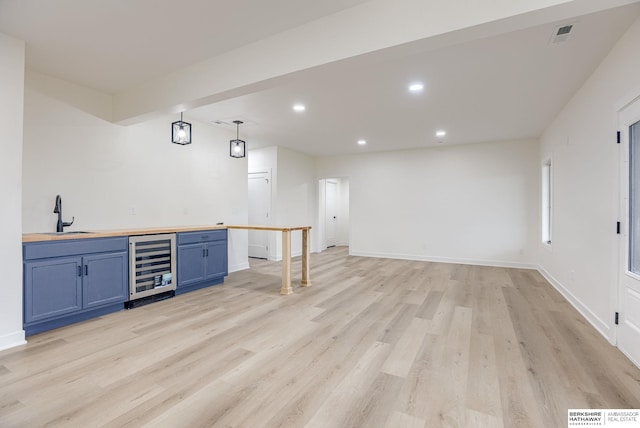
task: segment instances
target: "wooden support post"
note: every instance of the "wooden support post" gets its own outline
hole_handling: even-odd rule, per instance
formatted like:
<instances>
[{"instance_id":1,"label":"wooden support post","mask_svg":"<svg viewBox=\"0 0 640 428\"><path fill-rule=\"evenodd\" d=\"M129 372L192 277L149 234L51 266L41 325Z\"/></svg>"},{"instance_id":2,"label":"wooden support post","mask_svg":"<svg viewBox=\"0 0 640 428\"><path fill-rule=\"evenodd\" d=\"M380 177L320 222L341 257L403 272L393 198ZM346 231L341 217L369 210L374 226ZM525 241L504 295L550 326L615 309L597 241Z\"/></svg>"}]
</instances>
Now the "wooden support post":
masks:
<instances>
[{"instance_id":1,"label":"wooden support post","mask_svg":"<svg viewBox=\"0 0 640 428\"><path fill-rule=\"evenodd\" d=\"M291 282L291 232L299 230L302 231L302 271L301 286L307 287L311 286L310 273L310 226L281 227L277 226L245 225L230 225L225 228L232 229L261 230L274 231L278 231L282 232L282 277L281 294L286 295L293 293Z\"/></svg>"},{"instance_id":2,"label":"wooden support post","mask_svg":"<svg viewBox=\"0 0 640 428\"><path fill-rule=\"evenodd\" d=\"M281 289L280 294L285 295L292 294L293 292L291 285L291 232L288 230L283 230L282 233L282 285Z\"/></svg>"},{"instance_id":3,"label":"wooden support post","mask_svg":"<svg viewBox=\"0 0 640 428\"><path fill-rule=\"evenodd\" d=\"M301 286L306 287L311 286L310 275L310 238L309 234L310 230L309 228L302 229L302 273Z\"/></svg>"}]
</instances>

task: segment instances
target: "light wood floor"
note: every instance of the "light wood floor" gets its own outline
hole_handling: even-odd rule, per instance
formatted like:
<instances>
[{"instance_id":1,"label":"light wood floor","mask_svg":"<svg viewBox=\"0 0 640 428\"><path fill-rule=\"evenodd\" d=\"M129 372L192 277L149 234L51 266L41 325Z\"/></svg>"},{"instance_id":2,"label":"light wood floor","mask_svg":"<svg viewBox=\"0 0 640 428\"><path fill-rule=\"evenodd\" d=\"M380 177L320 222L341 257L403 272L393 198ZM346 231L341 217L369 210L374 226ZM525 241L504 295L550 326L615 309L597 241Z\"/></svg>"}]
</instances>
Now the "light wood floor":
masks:
<instances>
[{"instance_id":1,"label":"light wood floor","mask_svg":"<svg viewBox=\"0 0 640 428\"><path fill-rule=\"evenodd\" d=\"M64 427L394 427L566 427L567 408L640 408L640 372L615 348L610 346L536 271L353 257L343 247L312 255L312 288L295 288L292 296L280 296L280 263L254 261L250 270L230 274L225 284L31 337L28 345L0 352L0 427ZM292 272L301 272L298 258Z\"/></svg>"}]
</instances>

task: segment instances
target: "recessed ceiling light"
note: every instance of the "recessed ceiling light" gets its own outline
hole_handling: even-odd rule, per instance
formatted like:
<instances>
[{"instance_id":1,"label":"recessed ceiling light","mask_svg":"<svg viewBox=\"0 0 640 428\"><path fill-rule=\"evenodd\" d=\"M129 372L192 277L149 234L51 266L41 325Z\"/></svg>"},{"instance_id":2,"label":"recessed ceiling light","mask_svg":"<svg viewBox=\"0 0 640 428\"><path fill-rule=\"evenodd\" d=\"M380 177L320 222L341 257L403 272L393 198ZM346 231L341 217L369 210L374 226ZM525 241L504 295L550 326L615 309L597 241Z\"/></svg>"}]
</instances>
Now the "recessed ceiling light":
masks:
<instances>
[{"instance_id":1,"label":"recessed ceiling light","mask_svg":"<svg viewBox=\"0 0 640 428\"><path fill-rule=\"evenodd\" d=\"M439 131L436 131L435 135L438 137L442 138L442 137L446 136L446 131L442 130L437 130Z\"/></svg>"},{"instance_id":2,"label":"recessed ceiling light","mask_svg":"<svg viewBox=\"0 0 640 428\"><path fill-rule=\"evenodd\" d=\"M303 112L307 109L306 108L304 104L296 104L293 106L293 110L297 112Z\"/></svg>"},{"instance_id":3,"label":"recessed ceiling light","mask_svg":"<svg viewBox=\"0 0 640 428\"><path fill-rule=\"evenodd\" d=\"M359 139L357 142L357 144L363 146L367 144L366 140L362 139Z\"/></svg>"},{"instance_id":4,"label":"recessed ceiling light","mask_svg":"<svg viewBox=\"0 0 640 428\"><path fill-rule=\"evenodd\" d=\"M410 92L414 93L418 93L422 91L424 88L424 84L420 82L413 82L415 83L411 83L408 88Z\"/></svg>"}]
</instances>

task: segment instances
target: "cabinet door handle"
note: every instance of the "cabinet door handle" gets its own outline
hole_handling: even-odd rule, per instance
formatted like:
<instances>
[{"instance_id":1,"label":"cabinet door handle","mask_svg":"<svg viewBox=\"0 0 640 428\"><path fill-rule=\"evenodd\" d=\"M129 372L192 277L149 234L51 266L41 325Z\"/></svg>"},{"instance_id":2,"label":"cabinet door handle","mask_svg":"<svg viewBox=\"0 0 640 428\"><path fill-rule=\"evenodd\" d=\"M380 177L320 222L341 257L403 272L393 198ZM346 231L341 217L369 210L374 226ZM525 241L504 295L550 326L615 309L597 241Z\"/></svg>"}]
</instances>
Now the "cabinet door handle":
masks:
<instances>
[{"instance_id":1,"label":"cabinet door handle","mask_svg":"<svg viewBox=\"0 0 640 428\"><path fill-rule=\"evenodd\" d=\"M78 265L80 266L77 266L77 275L78 277L82 276L82 266Z\"/></svg>"},{"instance_id":2,"label":"cabinet door handle","mask_svg":"<svg viewBox=\"0 0 640 428\"><path fill-rule=\"evenodd\" d=\"M204 251L206 251L206 258L207 256L208 258L209 254L208 248Z\"/></svg>"},{"instance_id":3,"label":"cabinet door handle","mask_svg":"<svg viewBox=\"0 0 640 428\"><path fill-rule=\"evenodd\" d=\"M88 265L85 265L84 268L84 273L86 277L88 274Z\"/></svg>"}]
</instances>

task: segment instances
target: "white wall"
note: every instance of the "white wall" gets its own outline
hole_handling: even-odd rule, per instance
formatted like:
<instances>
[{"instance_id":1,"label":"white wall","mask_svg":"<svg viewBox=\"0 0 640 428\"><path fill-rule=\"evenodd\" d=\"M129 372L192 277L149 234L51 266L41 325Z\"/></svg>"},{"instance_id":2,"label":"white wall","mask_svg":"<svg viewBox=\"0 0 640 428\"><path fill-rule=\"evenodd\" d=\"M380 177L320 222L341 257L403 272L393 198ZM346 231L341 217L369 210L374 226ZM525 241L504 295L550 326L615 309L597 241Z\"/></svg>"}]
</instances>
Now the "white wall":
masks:
<instances>
[{"instance_id":1,"label":"white wall","mask_svg":"<svg viewBox=\"0 0 640 428\"><path fill-rule=\"evenodd\" d=\"M279 146L253 150L248 152L249 164L249 172L256 172L271 171L272 182L271 191L271 219L270 224L276 226L294 226L311 225L311 251L316 251L316 244L314 236L317 229L317 223L316 219L318 194L314 158L304 154ZM269 260L282 260L282 241L280 233L269 233ZM291 235L291 251L294 256L302 255L301 231L294 231Z\"/></svg>"},{"instance_id":2,"label":"white wall","mask_svg":"<svg viewBox=\"0 0 640 428\"><path fill-rule=\"evenodd\" d=\"M61 101L68 105L73 106L81 110L107 121L112 121L113 111L113 96L96 90L84 87L68 82L31 70L26 70L25 74L31 88L43 94Z\"/></svg>"},{"instance_id":3,"label":"white wall","mask_svg":"<svg viewBox=\"0 0 640 428\"><path fill-rule=\"evenodd\" d=\"M275 213L274 223L286 226L312 226L311 235L311 251L317 251L314 245L315 241L313 235L317 227L317 220L318 189L314 158L304 154L282 147L278 147L278 161L277 202L271 211ZM302 255L301 231L296 231L291 233L291 249L292 255ZM281 239L278 243L278 253L281 257Z\"/></svg>"},{"instance_id":4,"label":"white wall","mask_svg":"<svg viewBox=\"0 0 640 428\"><path fill-rule=\"evenodd\" d=\"M615 222L619 220L618 179L618 159L620 147L614 142L617 129L617 111L622 104L640 95L640 20L636 20L592 75L545 132L541 139L541 160L552 158L553 181L552 250L545 249L540 243L539 259L543 273L610 341L614 342L613 316L616 306L614 290L617 284L618 256L618 237L615 233Z\"/></svg>"},{"instance_id":5,"label":"white wall","mask_svg":"<svg viewBox=\"0 0 640 428\"><path fill-rule=\"evenodd\" d=\"M23 99L25 47L24 42L0 34L0 127L2 134L0 141L0 175L2 206L0 213L0 268L2 275L0 306L0 350L24 343L25 336L22 326L22 249L21 245L22 167L23 125Z\"/></svg>"},{"instance_id":6,"label":"white wall","mask_svg":"<svg viewBox=\"0 0 640 428\"><path fill-rule=\"evenodd\" d=\"M112 124L42 93L40 80L34 86L28 77L25 92L25 109L23 206L22 219L24 232L55 231L56 215L52 213L56 194L62 195L64 220L69 221L75 216L75 223L67 230L91 230L167 226L210 225L218 222L242 224L247 223L247 159L233 159L228 156L228 141L234 136L207 124L193 122L193 144L186 146L170 144L170 124L179 117L169 116L127 127ZM231 271L247 265L247 244L245 231L230 231L229 254L229 267Z\"/></svg>"},{"instance_id":7,"label":"white wall","mask_svg":"<svg viewBox=\"0 0 640 428\"><path fill-rule=\"evenodd\" d=\"M343 246L348 246L349 244L350 223L349 212L349 182L348 178L338 179L339 187L339 204L338 211L339 215L338 222L338 232L337 230L338 245Z\"/></svg>"},{"instance_id":8,"label":"white wall","mask_svg":"<svg viewBox=\"0 0 640 428\"><path fill-rule=\"evenodd\" d=\"M359 155L317 159L318 175L326 177L349 177L350 199L350 252L356 255L497 265L530 267L534 265L535 234L539 217L539 176L537 166L539 156L537 140L526 141L485 143L461 146L445 146L429 149Z\"/></svg>"},{"instance_id":9,"label":"white wall","mask_svg":"<svg viewBox=\"0 0 640 428\"><path fill-rule=\"evenodd\" d=\"M273 146L260 149L250 149L247 154L248 164L248 172L250 173L270 171L277 168L278 147Z\"/></svg>"}]
</instances>

